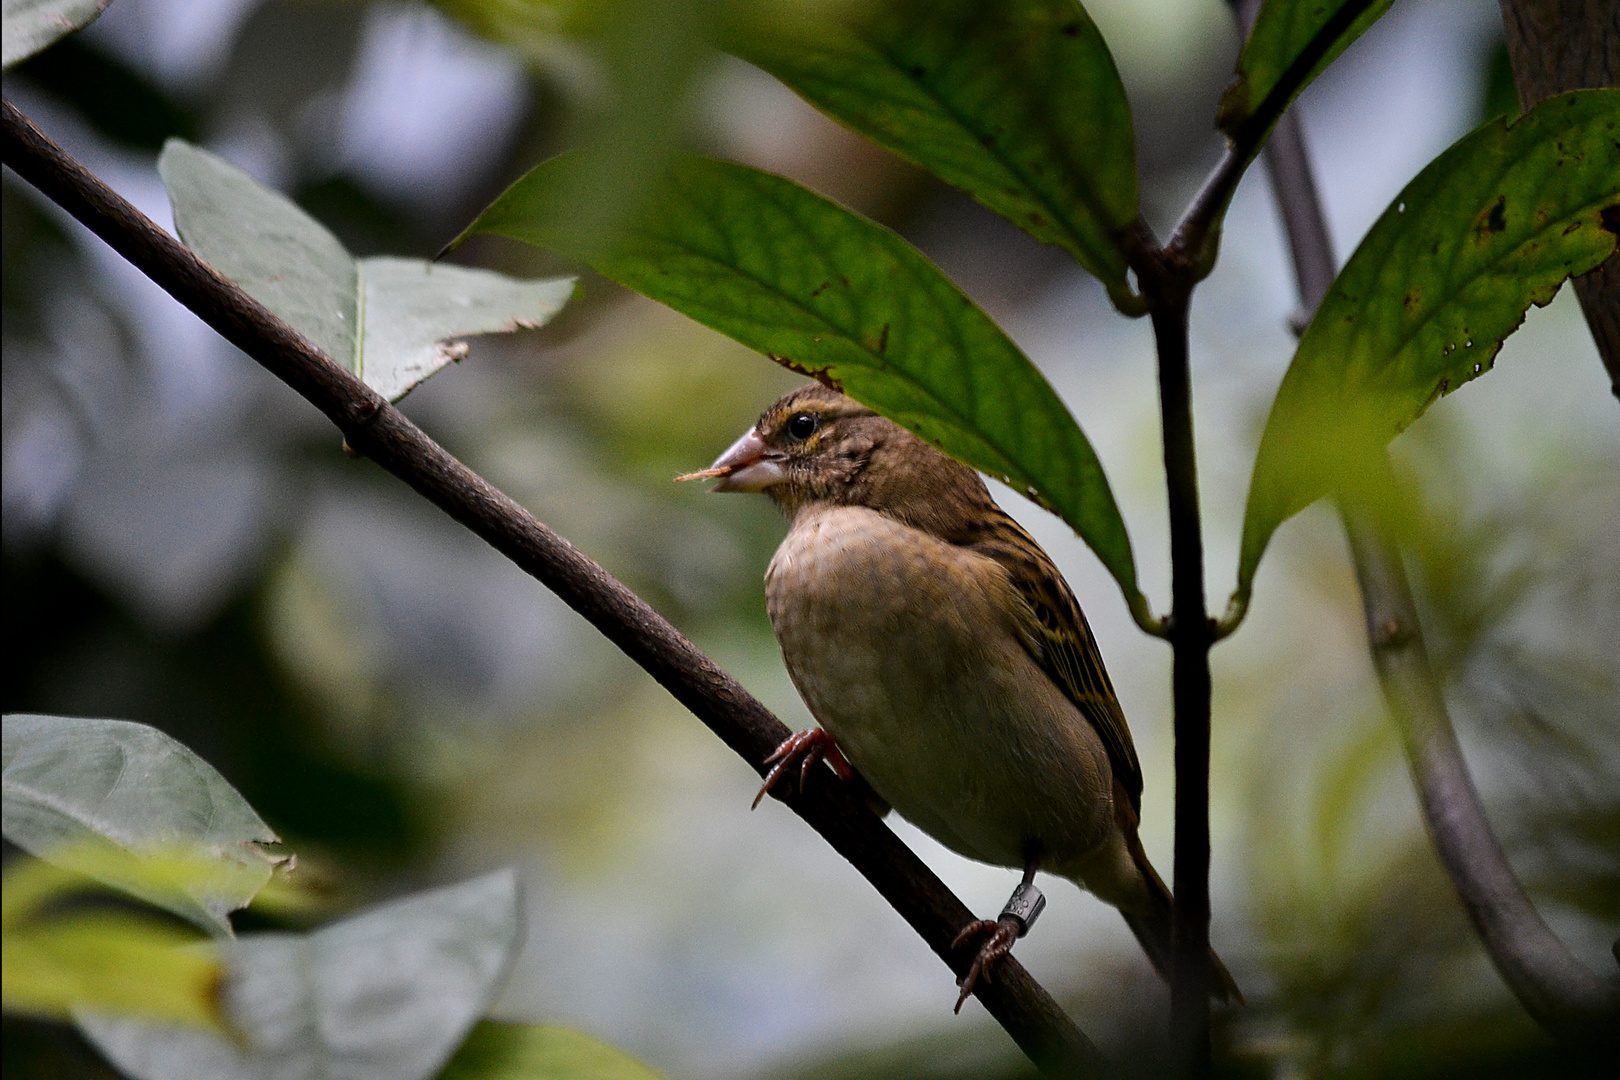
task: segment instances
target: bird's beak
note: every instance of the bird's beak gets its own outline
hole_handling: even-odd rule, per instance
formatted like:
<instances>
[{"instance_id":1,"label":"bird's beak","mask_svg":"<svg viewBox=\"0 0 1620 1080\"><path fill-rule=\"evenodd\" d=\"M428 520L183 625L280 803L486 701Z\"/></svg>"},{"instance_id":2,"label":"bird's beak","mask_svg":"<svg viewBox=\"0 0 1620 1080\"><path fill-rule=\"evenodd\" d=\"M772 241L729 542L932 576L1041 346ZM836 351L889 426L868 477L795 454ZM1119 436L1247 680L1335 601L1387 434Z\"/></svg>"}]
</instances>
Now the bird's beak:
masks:
<instances>
[{"instance_id":1,"label":"bird's beak","mask_svg":"<svg viewBox=\"0 0 1620 1080\"><path fill-rule=\"evenodd\" d=\"M712 490L716 492L760 492L784 479L780 455L769 453L766 444L755 429L750 429L724 452L709 469L676 479L719 478L719 482Z\"/></svg>"}]
</instances>

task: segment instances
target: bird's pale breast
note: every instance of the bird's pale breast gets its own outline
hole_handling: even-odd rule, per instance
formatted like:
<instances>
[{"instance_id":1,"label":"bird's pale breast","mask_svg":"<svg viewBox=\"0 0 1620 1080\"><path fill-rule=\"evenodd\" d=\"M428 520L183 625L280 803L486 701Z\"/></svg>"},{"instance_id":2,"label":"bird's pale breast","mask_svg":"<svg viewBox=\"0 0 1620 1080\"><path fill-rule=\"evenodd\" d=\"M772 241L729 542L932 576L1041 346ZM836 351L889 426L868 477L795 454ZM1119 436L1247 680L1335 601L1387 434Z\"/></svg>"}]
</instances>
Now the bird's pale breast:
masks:
<instances>
[{"instance_id":1,"label":"bird's pale breast","mask_svg":"<svg viewBox=\"0 0 1620 1080\"><path fill-rule=\"evenodd\" d=\"M898 812L951 848L986 862L1019 867L1037 849L1047 864L1077 861L1101 847L1112 831L1111 769L1096 732L1025 651L1015 632L1016 596L998 563L865 508L841 507L801 512L767 571L768 608L789 672L813 714L875 789Z\"/></svg>"}]
</instances>

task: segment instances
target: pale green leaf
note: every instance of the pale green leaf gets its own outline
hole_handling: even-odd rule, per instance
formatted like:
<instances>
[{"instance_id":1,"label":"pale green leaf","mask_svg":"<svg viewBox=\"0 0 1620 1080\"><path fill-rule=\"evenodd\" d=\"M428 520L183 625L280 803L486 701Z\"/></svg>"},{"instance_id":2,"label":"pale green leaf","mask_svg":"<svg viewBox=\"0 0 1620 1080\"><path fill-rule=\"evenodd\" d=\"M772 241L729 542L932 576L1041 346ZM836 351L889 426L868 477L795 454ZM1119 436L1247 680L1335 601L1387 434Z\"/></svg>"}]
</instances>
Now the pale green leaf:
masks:
<instances>
[{"instance_id":1,"label":"pale green leaf","mask_svg":"<svg viewBox=\"0 0 1620 1080\"><path fill-rule=\"evenodd\" d=\"M461 337L544 325L572 295L573 279L518 281L490 271L388 257L355 259L328 230L286 197L263 186L221 158L179 140L170 139L159 159L159 169L171 197L177 230L188 247L391 402L467 351Z\"/></svg>"},{"instance_id":2,"label":"pale green leaf","mask_svg":"<svg viewBox=\"0 0 1620 1080\"><path fill-rule=\"evenodd\" d=\"M1087 541L1119 583L1134 611L1146 618L1127 533L1100 463L1082 431L1039 371L989 318L914 248L896 235L787 180L742 166L698 158L679 158L659 199L636 225L620 233L611 247L579 242L575 232L556 224L559 191L566 191L573 162L566 156L540 165L511 187L467 231L493 233L536 244L586 262L606 276L862 401L963 462L1000 479L1060 515Z\"/></svg>"},{"instance_id":3,"label":"pale green leaf","mask_svg":"<svg viewBox=\"0 0 1620 1080\"><path fill-rule=\"evenodd\" d=\"M1620 89L1577 91L1548 99L1512 124L1500 117L1465 137L1426 167L1385 211L1339 275L1304 336L1272 406L1251 480L1239 568L1239 602L1246 603L1255 568L1276 526L1329 491L1358 486L1375 455L1438 398L1489 370L1504 338L1520 325L1529 306L1549 303L1566 277L1589 271L1614 253L1620 226Z\"/></svg>"},{"instance_id":4,"label":"pale green leaf","mask_svg":"<svg viewBox=\"0 0 1620 1080\"><path fill-rule=\"evenodd\" d=\"M0 42L0 68L9 69L15 64L43 50L61 38L93 22L112 0L5 0L0 13Z\"/></svg>"},{"instance_id":5,"label":"pale green leaf","mask_svg":"<svg viewBox=\"0 0 1620 1080\"><path fill-rule=\"evenodd\" d=\"M1117 306L1135 315L1146 309L1126 282L1127 260L1118 237L1138 216L1134 134L1125 92L1108 48L1084 9L1074 0L907 0L902 3L852 7L839 18L809 18L790 9L762 25L747 25L727 43L728 50L770 72L828 115L943 178L1045 243L1061 245L1107 286Z\"/></svg>"},{"instance_id":6,"label":"pale green leaf","mask_svg":"<svg viewBox=\"0 0 1620 1080\"><path fill-rule=\"evenodd\" d=\"M439 1080L660 1080L661 1075L610 1045L576 1031L560 1027L503 1023L486 1021L477 1025L459 1051L439 1075Z\"/></svg>"},{"instance_id":7,"label":"pale green leaf","mask_svg":"<svg viewBox=\"0 0 1620 1080\"><path fill-rule=\"evenodd\" d=\"M266 884L276 861L256 845L275 842L276 836L232 786L206 762L171 737L148 726L125 721L12 714L3 719L3 809L5 838L40 858L60 862L182 916L216 933L230 933L228 913L245 905Z\"/></svg>"},{"instance_id":8,"label":"pale green leaf","mask_svg":"<svg viewBox=\"0 0 1620 1080\"><path fill-rule=\"evenodd\" d=\"M82 1031L122 1071L136 1080L425 1080L444 1066L502 987L521 939L516 874L502 870L461 884L407 897L308 934L272 933L243 935L225 953L228 972L223 1002L237 1040L135 1020L85 1013L77 1017Z\"/></svg>"}]
</instances>

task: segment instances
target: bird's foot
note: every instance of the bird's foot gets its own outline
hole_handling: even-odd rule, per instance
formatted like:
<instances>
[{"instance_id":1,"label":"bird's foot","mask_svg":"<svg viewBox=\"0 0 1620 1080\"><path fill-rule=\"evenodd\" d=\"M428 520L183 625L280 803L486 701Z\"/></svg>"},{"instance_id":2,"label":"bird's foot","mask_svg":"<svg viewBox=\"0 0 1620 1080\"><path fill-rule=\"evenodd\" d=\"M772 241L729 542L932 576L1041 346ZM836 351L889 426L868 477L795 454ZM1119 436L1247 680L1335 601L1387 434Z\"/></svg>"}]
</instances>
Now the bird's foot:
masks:
<instances>
[{"instance_id":1,"label":"bird's foot","mask_svg":"<svg viewBox=\"0 0 1620 1080\"><path fill-rule=\"evenodd\" d=\"M832 736L821 728L813 728L789 736L766 760L766 764L773 764L752 804L756 808L765 796L795 764L799 763L801 792L814 765L824 759L842 780L848 781L856 775L853 768L838 747Z\"/></svg>"},{"instance_id":2,"label":"bird's foot","mask_svg":"<svg viewBox=\"0 0 1620 1080\"><path fill-rule=\"evenodd\" d=\"M995 963L1010 952L1013 945L1025 930L1025 924L1015 917L1004 915L998 921L980 920L971 923L959 933L952 943L953 950L982 934L989 934L988 939L982 944L967 973L959 982L960 992L955 1008L957 1014L981 977L987 983L992 981L991 970Z\"/></svg>"}]
</instances>

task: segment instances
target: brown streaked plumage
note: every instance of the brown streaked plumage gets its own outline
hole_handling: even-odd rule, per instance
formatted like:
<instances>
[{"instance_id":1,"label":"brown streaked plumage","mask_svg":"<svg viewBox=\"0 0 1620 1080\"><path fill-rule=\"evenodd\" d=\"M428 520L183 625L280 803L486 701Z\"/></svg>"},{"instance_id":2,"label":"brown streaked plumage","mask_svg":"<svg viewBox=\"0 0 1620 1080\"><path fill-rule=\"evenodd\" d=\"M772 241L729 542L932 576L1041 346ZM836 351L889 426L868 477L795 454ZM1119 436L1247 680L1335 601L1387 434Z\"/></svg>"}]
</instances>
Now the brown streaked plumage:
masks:
<instances>
[{"instance_id":1,"label":"brown streaked plumage","mask_svg":"<svg viewBox=\"0 0 1620 1080\"><path fill-rule=\"evenodd\" d=\"M762 491L782 508L791 526L767 573L767 605L790 674L824 733L802 733L783 747L767 788L797 762L807 769L822 755L842 752L884 801L947 846L974 859L1025 869L1027 883L1038 867L1072 880L1119 907L1161 974L1170 961L1170 896L1142 850L1137 834L1142 776L1130 733L1090 629L1067 583L1041 547L995 503L981 478L889 420L833 390L812 383L783 397L705 473L721 477L715 491ZM1007 951L1023 926L1005 921L976 924L963 934L991 933L964 983L963 993ZM1218 997L1238 994L1217 960Z\"/></svg>"}]
</instances>

